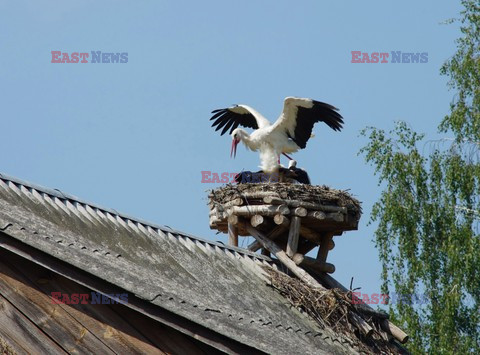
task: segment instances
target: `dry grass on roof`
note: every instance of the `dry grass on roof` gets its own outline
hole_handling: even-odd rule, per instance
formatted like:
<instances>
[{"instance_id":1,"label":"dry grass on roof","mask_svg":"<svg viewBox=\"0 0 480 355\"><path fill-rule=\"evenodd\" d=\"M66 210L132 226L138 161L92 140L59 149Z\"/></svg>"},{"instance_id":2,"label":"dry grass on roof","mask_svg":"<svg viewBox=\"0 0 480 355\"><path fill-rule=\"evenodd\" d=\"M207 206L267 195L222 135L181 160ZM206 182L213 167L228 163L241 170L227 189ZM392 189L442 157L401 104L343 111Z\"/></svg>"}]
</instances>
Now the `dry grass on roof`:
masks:
<instances>
[{"instance_id":1,"label":"dry grass on roof","mask_svg":"<svg viewBox=\"0 0 480 355\"><path fill-rule=\"evenodd\" d=\"M328 327L345 338L360 352L370 354L403 354L407 353L404 348L393 342L390 337L382 330L378 319L374 317L366 317L357 312L352 302L352 294L338 289L316 289L295 278L289 276L270 267L265 266L264 268L270 277L271 285L276 290L290 302L292 306L306 313L317 322L320 327L324 329ZM353 312L359 317L362 317L373 329L372 335L367 339L360 333L350 320Z\"/></svg>"}]
</instances>

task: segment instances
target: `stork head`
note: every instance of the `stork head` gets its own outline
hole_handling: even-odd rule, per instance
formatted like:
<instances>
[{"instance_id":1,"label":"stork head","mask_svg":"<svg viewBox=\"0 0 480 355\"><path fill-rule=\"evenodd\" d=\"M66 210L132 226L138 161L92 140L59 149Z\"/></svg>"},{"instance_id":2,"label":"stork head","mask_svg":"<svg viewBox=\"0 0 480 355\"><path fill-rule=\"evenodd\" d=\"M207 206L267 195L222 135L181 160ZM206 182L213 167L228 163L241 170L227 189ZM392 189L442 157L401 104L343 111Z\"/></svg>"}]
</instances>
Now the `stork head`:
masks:
<instances>
[{"instance_id":1,"label":"stork head","mask_svg":"<svg viewBox=\"0 0 480 355\"><path fill-rule=\"evenodd\" d=\"M248 136L248 133L243 130L239 128L238 128L234 130L231 135L232 137L231 156L232 158L232 154L235 159L237 147L238 143Z\"/></svg>"}]
</instances>

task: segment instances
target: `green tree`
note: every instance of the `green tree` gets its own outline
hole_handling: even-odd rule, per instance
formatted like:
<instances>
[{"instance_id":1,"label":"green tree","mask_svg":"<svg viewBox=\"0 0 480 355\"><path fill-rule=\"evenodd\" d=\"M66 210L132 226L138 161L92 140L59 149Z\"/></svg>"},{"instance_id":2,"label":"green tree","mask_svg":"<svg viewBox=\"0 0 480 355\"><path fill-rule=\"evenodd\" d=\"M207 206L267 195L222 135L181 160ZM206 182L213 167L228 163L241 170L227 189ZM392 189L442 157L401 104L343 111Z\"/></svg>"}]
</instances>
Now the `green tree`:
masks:
<instances>
[{"instance_id":1,"label":"green tree","mask_svg":"<svg viewBox=\"0 0 480 355\"><path fill-rule=\"evenodd\" d=\"M439 126L440 132L453 134L453 138L429 143L424 141L424 135L416 133L403 122L397 123L396 127L388 133L380 129L369 127L362 131L369 143L359 151L374 168L383 190L372 210L371 221L379 224L375 232L375 240L382 266L382 291L406 295L426 295L422 299L411 302L396 302L390 306L392 320L402 326L412 337L407 347L414 353L471 353L480 354L480 133L480 1L464 0L461 22L462 37L457 40L457 52L441 67L441 73L450 77L449 85L455 92L450 114L443 119Z\"/></svg>"}]
</instances>

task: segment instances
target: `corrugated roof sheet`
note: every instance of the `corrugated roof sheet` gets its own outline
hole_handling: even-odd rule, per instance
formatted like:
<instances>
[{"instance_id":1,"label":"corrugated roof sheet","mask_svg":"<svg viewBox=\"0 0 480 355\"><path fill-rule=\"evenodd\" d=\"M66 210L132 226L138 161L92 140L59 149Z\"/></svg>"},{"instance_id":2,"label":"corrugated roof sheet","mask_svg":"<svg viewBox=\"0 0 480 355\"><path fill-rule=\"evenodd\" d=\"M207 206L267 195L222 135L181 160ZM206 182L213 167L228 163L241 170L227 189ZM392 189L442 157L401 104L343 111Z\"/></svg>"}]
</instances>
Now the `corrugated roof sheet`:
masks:
<instances>
[{"instance_id":1,"label":"corrugated roof sheet","mask_svg":"<svg viewBox=\"0 0 480 355\"><path fill-rule=\"evenodd\" d=\"M296 309L292 308L284 298L267 285L267 280L260 265L271 264L271 260L267 257L183 233L164 226L152 224L85 201L57 190L47 189L0 173L0 230L22 242L128 291L145 300L238 341L266 352L283 353L303 352L308 353L354 353L347 340L329 329L320 329L314 321Z\"/></svg>"}]
</instances>

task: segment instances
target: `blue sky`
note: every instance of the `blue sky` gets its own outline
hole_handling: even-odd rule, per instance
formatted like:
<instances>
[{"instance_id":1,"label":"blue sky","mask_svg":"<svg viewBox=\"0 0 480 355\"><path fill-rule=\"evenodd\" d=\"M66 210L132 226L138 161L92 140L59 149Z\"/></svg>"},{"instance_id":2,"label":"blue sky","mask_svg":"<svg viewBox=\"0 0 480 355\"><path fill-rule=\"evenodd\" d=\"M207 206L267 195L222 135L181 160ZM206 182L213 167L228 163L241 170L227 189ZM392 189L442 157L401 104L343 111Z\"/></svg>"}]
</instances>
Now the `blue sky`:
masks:
<instances>
[{"instance_id":1,"label":"blue sky","mask_svg":"<svg viewBox=\"0 0 480 355\"><path fill-rule=\"evenodd\" d=\"M462 7L455 1L358 2L284 1L136 1L0 1L0 80L2 136L0 140L0 172L63 191L134 216L209 239L226 242L226 238L209 230L206 191L219 185L201 184L201 171L234 172L244 169L254 170L259 163L257 155L240 146L235 160L229 158L230 136L221 136L210 127L210 111L237 103L250 105L274 121L279 116L285 96L309 97L336 105L345 119L343 132L333 132L324 125L315 126L316 137L295 158L309 173L314 184L325 184L338 189L347 189L363 202L364 212L358 231L335 238L336 247L328 257L338 268L334 276L347 287L354 276L354 285L366 293L380 292L380 265L373 241L374 226L367 226L372 205L381 191L372 170L356 152L367 142L357 134L365 125L391 129L395 120L405 120L413 128L435 138L437 125L448 112L453 95L438 72L441 65L455 50L454 40L459 36L458 25L441 25L444 20L457 16ZM128 52L128 64L51 64L51 51L74 52ZM351 64L351 51L374 52L428 52L428 63Z\"/></svg>"}]
</instances>

